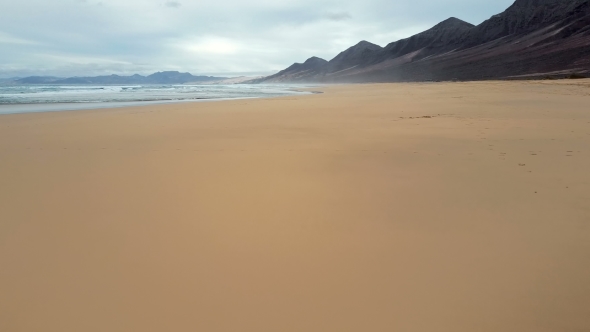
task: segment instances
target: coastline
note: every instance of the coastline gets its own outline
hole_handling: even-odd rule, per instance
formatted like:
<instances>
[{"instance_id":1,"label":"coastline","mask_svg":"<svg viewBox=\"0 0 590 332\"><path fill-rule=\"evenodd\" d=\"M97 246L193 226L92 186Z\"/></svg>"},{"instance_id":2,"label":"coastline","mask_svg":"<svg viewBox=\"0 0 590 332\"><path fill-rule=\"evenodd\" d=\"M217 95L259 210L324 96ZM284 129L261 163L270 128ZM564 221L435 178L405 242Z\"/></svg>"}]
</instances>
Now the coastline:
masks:
<instances>
[{"instance_id":1,"label":"coastline","mask_svg":"<svg viewBox=\"0 0 590 332\"><path fill-rule=\"evenodd\" d=\"M213 102L238 100L258 99L262 97L244 97L240 98L204 98L198 99L176 100L141 101L117 102L103 102L81 103L40 103L18 104L0 104L0 115L35 113L55 112L74 111L96 110L101 109L112 109L158 105L162 105L183 103L204 102Z\"/></svg>"},{"instance_id":2,"label":"coastline","mask_svg":"<svg viewBox=\"0 0 590 332\"><path fill-rule=\"evenodd\" d=\"M96 86L90 85L21 85L5 87L0 86L0 114L51 112L68 110L103 109L177 103L234 100L261 98L268 98L313 93L313 91L307 92L299 91L302 85L261 85L257 86L249 85L237 85L143 85L133 86L111 85Z\"/></svg>"},{"instance_id":3,"label":"coastline","mask_svg":"<svg viewBox=\"0 0 590 332\"><path fill-rule=\"evenodd\" d=\"M207 103L179 103L69 112L10 114L0 116L0 323L7 331L161 331L165 330L236 331L495 331L544 332L590 329L590 267L587 256L590 251L590 172L590 79L565 82L549 81L337 85L312 88L325 93Z\"/></svg>"}]
</instances>

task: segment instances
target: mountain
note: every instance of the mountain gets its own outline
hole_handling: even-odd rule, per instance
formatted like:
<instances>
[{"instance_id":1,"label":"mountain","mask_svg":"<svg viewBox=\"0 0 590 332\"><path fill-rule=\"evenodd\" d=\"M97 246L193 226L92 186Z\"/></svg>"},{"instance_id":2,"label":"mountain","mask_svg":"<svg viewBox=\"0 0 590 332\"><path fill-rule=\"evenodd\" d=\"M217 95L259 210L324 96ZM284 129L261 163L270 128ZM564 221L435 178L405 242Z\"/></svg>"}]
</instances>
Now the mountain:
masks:
<instances>
[{"instance_id":1,"label":"mountain","mask_svg":"<svg viewBox=\"0 0 590 332\"><path fill-rule=\"evenodd\" d=\"M198 76L194 76L189 73L182 73L175 71L167 71L163 72L158 72L148 76L146 79L150 82L156 84L178 84L191 83L212 81L221 79L220 77Z\"/></svg>"},{"instance_id":2,"label":"mountain","mask_svg":"<svg viewBox=\"0 0 590 332\"><path fill-rule=\"evenodd\" d=\"M274 75L264 78L256 80L256 82L275 83L294 81L309 81L320 80L322 77L331 73L337 73L343 70L351 69L367 58L384 48L366 41L362 41L342 52L329 62L323 59L316 57L310 58L303 63L296 63L284 70Z\"/></svg>"},{"instance_id":3,"label":"mountain","mask_svg":"<svg viewBox=\"0 0 590 332\"><path fill-rule=\"evenodd\" d=\"M0 83L6 82L10 82L14 81L18 79L20 79L20 77L12 77L10 78L0 78Z\"/></svg>"},{"instance_id":4,"label":"mountain","mask_svg":"<svg viewBox=\"0 0 590 332\"><path fill-rule=\"evenodd\" d=\"M18 84L45 84L61 79L57 77L45 76L32 76L30 77L22 78L14 80L13 82L18 82Z\"/></svg>"},{"instance_id":5,"label":"mountain","mask_svg":"<svg viewBox=\"0 0 590 332\"><path fill-rule=\"evenodd\" d=\"M274 75L264 78L251 81L257 83L265 82L270 83L276 83L288 81L294 81L309 80L310 75L314 75L322 69L329 62L325 60L317 57L311 57L303 63L296 63L292 65L286 69Z\"/></svg>"},{"instance_id":6,"label":"mountain","mask_svg":"<svg viewBox=\"0 0 590 332\"><path fill-rule=\"evenodd\" d=\"M508 9L476 26L456 18L450 18L419 34L389 44L383 47L363 41L343 52L323 65L293 74L293 68L259 80L253 83L280 82L384 82L407 81L511 79L536 78L545 77L590 76L590 0L516 0Z\"/></svg>"},{"instance_id":7,"label":"mountain","mask_svg":"<svg viewBox=\"0 0 590 332\"><path fill-rule=\"evenodd\" d=\"M589 1L585 0L518 0L503 13L493 16L468 33L465 37L464 43L464 47L469 47L492 41L503 37L530 32L547 27L559 22L568 24L570 20L575 20L588 15L588 9Z\"/></svg>"},{"instance_id":8,"label":"mountain","mask_svg":"<svg viewBox=\"0 0 590 332\"><path fill-rule=\"evenodd\" d=\"M219 81L227 78L207 76L194 76L189 73L181 73L177 71L168 71L155 73L146 77L141 75L136 74L131 76L122 76L116 75L89 77L72 77L68 78L48 77L33 76L14 80L10 83L17 84L49 84L72 85L86 85L90 84L101 85L141 84L176 84L197 83Z\"/></svg>"},{"instance_id":9,"label":"mountain","mask_svg":"<svg viewBox=\"0 0 590 332\"><path fill-rule=\"evenodd\" d=\"M413 60L421 59L430 55L450 51L457 44L462 36L474 27L474 25L453 17L436 25L430 29L406 39L391 43L384 48L384 51L379 54L370 62L375 63L412 54L410 55Z\"/></svg>"},{"instance_id":10,"label":"mountain","mask_svg":"<svg viewBox=\"0 0 590 332\"><path fill-rule=\"evenodd\" d=\"M383 49L381 46L365 41L362 41L357 44L342 52L333 59L329 61L326 70L328 72L336 72L352 68L352 67L356 66L364 61L364 59L368 59L375 55L380 53Z\"/></svg>"},{"instance_id":11,"label":"mountain","mask_svg":"<svg viewBox=\"0 0 590 332\"><path fill-rule=\"evenodd\" d=\"M145 77L139 75L127 76L111 75L109 76L85 77L76 77L57 79L52 82L48 82L45 84L63 84L67 85L70 84L74 85L95 84L105 85L114 84L140 84L145 82ZM22 80L16 82L22 82Z\"/></svg>"}]
</instances>

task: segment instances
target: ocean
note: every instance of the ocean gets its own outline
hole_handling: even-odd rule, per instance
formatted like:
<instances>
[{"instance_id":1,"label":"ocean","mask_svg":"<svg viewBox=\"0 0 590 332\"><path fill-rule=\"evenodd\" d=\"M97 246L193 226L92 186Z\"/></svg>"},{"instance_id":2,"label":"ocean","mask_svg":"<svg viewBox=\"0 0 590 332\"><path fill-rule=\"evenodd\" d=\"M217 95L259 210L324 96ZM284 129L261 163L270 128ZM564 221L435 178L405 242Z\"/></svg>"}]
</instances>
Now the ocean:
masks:
<instances>
[{"instance_id":1,"label":"ocean","mask_svg":"<svg viewBox=\"0 0 590 332\"><path fill-rule=\"evenodd\" d=\"M264 98L303 94L308 93L295 90L304 86L298 85L258 85L237 84L233 85L112 85L98 86L78 85L64 86L50 85L0 85L0 114L91 109L146 105L160 103L169 103L195 101L204 101L255 98Z\"/></svg>"}]
</instances>

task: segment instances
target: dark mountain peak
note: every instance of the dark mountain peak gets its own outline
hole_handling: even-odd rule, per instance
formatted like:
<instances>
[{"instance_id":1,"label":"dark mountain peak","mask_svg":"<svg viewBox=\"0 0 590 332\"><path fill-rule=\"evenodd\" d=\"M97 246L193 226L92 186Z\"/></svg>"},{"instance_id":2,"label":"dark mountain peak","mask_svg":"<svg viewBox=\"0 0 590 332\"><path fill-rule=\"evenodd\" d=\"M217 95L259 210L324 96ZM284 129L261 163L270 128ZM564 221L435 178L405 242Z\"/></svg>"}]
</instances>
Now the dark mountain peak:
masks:
<instances>
[{"instance_id":1,"label":"dark mountain peak","mask_svg":"<svg viewBox=\"0 0 590 332\"><path fill-rule=\"evenodd\" d=\"M532 8L541 6L546 5L550 5L564 2L564 0L516 0L512 6L510 7L519 8Z\"/></svg>"},{"instance_id":2,"label":"dark mountain peak","mask_svg":"<svg viewBox=\"0 0 590 332\"><path fill-rule=\"evenodd\" d=\"M382 47L364 40L342 52L330 61L329 64L328 72L332 72L341 70L355 66L361 62L365 59L370 58L374 54L378 52L382 51Z\"/></svg>"},{"instance_id":3,"label":"dark mountain peak","mask_svg":"<svg viewBox=\"0 0 590 332\"><path fill-rule=\"evenodd\" d=\"M472 24L454 17L451 17L437 24L431 28L415 36L425 35L430 36L435 35L439 35L449 33L455 34L462 33L476 26Z\"/></svg>"},{"instance_id":4,"label":"dark mountain peak","mask_svg":"<svg viewBox=\"0 0 590 332\"><path fill-rule=\"evenodd\" d=\"M364 40L362 41L361 41L351 48L360 49L362 49L379 50L383 48L380 46Z\"/></svg>"},{"instance_id":5,"label":"dark mountain peak","mask_svg":"<svg viewBox=\"0 0 590 332\"><path fill-rule=\"evenodd\" d=\"M556 24L566 25L590 15L590 0L516 0L507 10L502 13L493 16L469 32L466 36L464 43L464 47L471 47L511 35L516 35L530 32Z\"/></svg>"},{"instance_id":6,"label":"dark mountain peak","mask_svg":"<svg viewBox=\"0 0 590 332\"><path fill-rule=\"evenodd\" d=\"M281 72L282 73L293 72L315 69L319 68L327 63L327 61L321 58L313 56L305 61L304 63L295 63L286 69Z\"/></svg>"},{"instance_id":7,"label":"dark mountain peak","mask_svg":"<svg viewBox=\"0 0 590 332\"><path fill-rule=\"evenodd\" d=\"M411 59L417 60L433 54L442 53L453 50L464 35L476 26L454 17L452 17L437 24L431 28L423 32L402 40L388 44L381 55L376 61L382 61L390 58L394 58L417 52Z\"/></svg>"},{"instance_id":8,"label":"dark mountain peak","mask_svg":"<svg viewBox=\"0 0 590 332\"><path fill-rule=\"evenodd\" d=\"M517 12L522 15L531 15L539 11L554 11L551 16L561 16L568 13L575 8L583 4L588 5L589 0L516 0L505 12L494 16L496 17Z\"/></svg>"},{"instance_id":9,"label":"dark mountain peak","mask_svg":"<svg viewBox=\"0 0 590 332\"><path fill-rule=\"evenodd\" d=\"M296 63L274 75L269 76L261 80L254 80L260 82L264 81L271 82L279 82L289 80L295 81L299 78L313 72L319 71L329 62L324 59L314 56L305 61L304 63Z\"/></svg>"},{"instance_id":10,"label":"dark mountain peak","mask_svg":"<svg viewBox=\"0 0 590 332\"><path fill-rule=\"evenodd\" d=\"M431 28L427 30L402 41L409 40L421 40L422 44L437 41L443 40L447 42L470 30L475 27L474 25L456 18L452 17L437 24ZM395 42L394 44L399 42Z\"/></svg>"},{"instance_id":11,"label":"dark mountain peak","mask_svg":"<svg viewBox=\"0 0 590 332\"><path fill-rule=\"evenodd\" d=\"M346 57L355 56L364 52L369 51L377 51L382 50L382 47L378 45L371 43L367 41L364 40L362 41L342 52L332 60L330 61L332 61Z\"/></svg>"},{"instance_id":12,"label":"dark mountain peak","mask_svg":"<svg viewBox=\"0 0 590 332\"><path fill-rule=\"evenodd\" d=\"M314 56L306 60L303 65L311 66L322 65L329 62L321 58L317 57Z\"/></svg>"},{"instance_id":13,"label":"dark mountain peak","mask_svg":"<svg viewBox=\"0 0 590 332\"><path fill-rule=\"evenodd\" d=\"M438 30L443 29L447 29L452 28L450 29L459 28L470 28L474 27L474 25L465 21L462 20L454 17L450 17L434 26L432 29L436 29Z\"/></svg>"}]
</instances>

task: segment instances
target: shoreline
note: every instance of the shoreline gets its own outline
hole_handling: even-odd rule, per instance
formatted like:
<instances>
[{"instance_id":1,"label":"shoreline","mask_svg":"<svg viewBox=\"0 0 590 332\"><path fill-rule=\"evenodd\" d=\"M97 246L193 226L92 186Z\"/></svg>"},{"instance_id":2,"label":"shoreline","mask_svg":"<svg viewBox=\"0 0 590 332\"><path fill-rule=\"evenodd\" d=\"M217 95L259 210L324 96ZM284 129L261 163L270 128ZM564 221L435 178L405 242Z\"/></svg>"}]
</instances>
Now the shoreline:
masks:
<instances>
[{"instance_id":1,"label":"shoreline","mask_svg":"<svg viewBox=\"0 0 590 332\"><path fill-rule=\"evenodd\" d=\"M295 95L306 94L314 94L314 91L304 91L307 89L293 88L286 88L280 85L275 86L284 93L277 95L268 95L264 90L265 86L258 91L257 95L249 96L210 97L205 96L192 98L178 99L171 95L169 99L150 100L149 94L145 96L146 100L114 101L51 102L46 102L38 103L34 102L22 103L4 103L0 104L0 115L8 114L29 113L37 113L63 111L78 111L96 109L121 108L165 104L187 103L198 102L221 101L263 98L272 98ZM90 86L84 85L73 85L68 87L86 88ZM230 89L224 94L231 95L235 89ZM87 97L91 99L97 98L100 94ZM125 88L120 85L114 85L114 87ZM45 84L40 87L45 87Z\"/></svg>"},{"instance_id":2,"label":"shoreline","mask_svg":"<svg viewBox=\"0 0 590 332\"><path fill-rule=\"evenodd\" d=\"M184 100L170 100L148 101L113 102L88 102L54 103L33 103L11 104L0 104L0 115L24 114L35 113L59 112L72 111L79 111L105 109L116 109L132 107L138 107L158 105L204 102L214 102L239 100L273 98L271 97L241 97L239 98L207 98ZM35 105L38 109L19 111L5 111L2 109L21 108L30 107Z\"/></svg>"}]
</instances>

